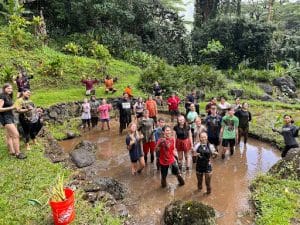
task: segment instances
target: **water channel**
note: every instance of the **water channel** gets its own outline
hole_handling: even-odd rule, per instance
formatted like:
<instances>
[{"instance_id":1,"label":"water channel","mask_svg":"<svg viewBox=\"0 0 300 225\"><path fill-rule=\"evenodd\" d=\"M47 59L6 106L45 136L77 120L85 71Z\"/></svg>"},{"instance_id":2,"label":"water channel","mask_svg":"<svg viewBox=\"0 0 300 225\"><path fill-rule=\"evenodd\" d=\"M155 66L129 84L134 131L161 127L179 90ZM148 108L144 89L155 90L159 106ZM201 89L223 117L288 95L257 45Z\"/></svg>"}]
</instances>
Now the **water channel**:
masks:
<instances>
[{"instance_id":1,"label":"water channel","mask_svg":"<svg viewBox=\"0 0 300 225\"><path fill-rule=\"evenodd\" d=\"M139 225L159 225L166 205L175 199L188 200L196 200L212 206L217 210L218 219L216 224L223 225L228 225L253 224L253 216L251 212L251 205L249 201L250 192L248 188L251 180L259 173L264 173L281 158L278 150L274 149L271 145L252 139L245 146L243 142L237 148L233 156L227 155L225 161L219 157L213 160L212 194L208 196L197 190L197 183L194 169L184 172L184 176L186 183L183 187L178 187L176 177L169 175L167 179L169 186L165 189L160 188L160 174L156 169L154 164L148 163L142 174L135 176L131 176L129 155L125 145L125 141L126 131L121 137L118 133L118 123L113 120L110 132L107 130L102 131L98 128L85 133L80 137L75 139L63 141L59 143L66 151L70 151L82 140L87 140L97 143L97 157L101 169L97 172L97 176L107 176L112 177L123 183L128 187L130 202L128 206L131 216L137 220Z\"/></svg>"}]
</instances>

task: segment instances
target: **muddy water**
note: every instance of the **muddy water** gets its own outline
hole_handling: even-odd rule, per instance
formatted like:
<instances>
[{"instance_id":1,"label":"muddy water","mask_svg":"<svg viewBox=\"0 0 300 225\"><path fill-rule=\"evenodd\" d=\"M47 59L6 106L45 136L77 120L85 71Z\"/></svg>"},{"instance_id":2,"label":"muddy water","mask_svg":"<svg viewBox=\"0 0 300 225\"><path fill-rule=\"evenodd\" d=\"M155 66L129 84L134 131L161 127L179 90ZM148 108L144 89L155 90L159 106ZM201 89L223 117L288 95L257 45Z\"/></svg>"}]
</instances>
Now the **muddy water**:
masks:
<instances>
[{"instance_id":1,"label":"muddy water","mask_svg":"<svg viewBox=\"0 0 300 225\"><path fill-rule=\"evenodd\" d=\"M175 199L188 200L197 200L212 206L217 210L218 217L217 223L221 225L248 224L253 224L253 217L250 212L251 208L249 201L249 197L250 193L248 187L250 182L257 174L266 172L271 166L279 160L279 152L269 145L252 139L250 139L247 145L241 144L236 150L233 156L227 155L225 161L219 157L213 160L212 194L208 196L202 192L198 192L197 187L196 175L194 169L183 173L186 183L183 187L178 187L176 177L169 175L167 179L169 186L165 189L160 188L160 173L156 170L154 165L149 163L143 173L136 176L132 176L130 170L130 162L128 153L125 146L125 134L119 137L117 123L113 122L111 131L102 131L97 129L86 133L81 137L76 139L64 141L60 143L66 151L72 150L77 143L82 140L89 140L97 143L98 148L97 155L102 170L98 172L98 176L110 176L115 178L123 183L128 187L130 200L127 204L131 214L138 222L139 225L155 225L160 223L164 208L168 203Z\"/></svg>"}]
</instances>

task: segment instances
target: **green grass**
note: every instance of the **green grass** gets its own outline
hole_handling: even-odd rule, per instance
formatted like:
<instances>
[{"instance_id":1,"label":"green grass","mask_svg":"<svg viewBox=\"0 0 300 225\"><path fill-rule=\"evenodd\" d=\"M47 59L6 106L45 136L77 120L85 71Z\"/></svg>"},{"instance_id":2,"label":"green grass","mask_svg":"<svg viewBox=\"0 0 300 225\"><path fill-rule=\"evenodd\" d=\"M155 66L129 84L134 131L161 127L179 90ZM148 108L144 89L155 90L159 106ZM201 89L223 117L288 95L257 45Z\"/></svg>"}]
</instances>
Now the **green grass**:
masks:
<instances>
[{"instance_id":1,"label":"green grass","mask_svg":"<svg viewBox=\"0 0 300 225\"><path fill-rule=\"evenodd\" d=\"M47 130L49 130L54 138L58 140L61 140L67 138L66 131L70 131L74 133L76 135L80 135L80 131L79 129L82 122L81 122L80 118L73 118L68 121L64 121L64 123L62 124L47 124Z\"/></svg>"},{"instance_id":2,"label":"green grass","mask_svg":"<svg viewBox=\"0 0 300 225\"><path fill-rule=\"evenodd\" d=\"M256 179L253 183L254 190L252 193L252 198L254 201L258 214L256 218L256 225L287 225L291 224L291 218L300 220L300 192L299 194L300 187L300 181L290 180L280 180L268 175L264 175L256 178Z\"/></svg>"},{"instance_id":3,"label":"green grass","mask_svg":"<svg viewBox=\"0 0 300 225\"><path fill-rule=\"evenodd\" d=\"M50 207L47 203L47 191L50 186L53 185L58 174L63 174L68 178L72 172L66 169L60 164L54 164L44 157L44 150L41 144L34 146L31 151L26 152L28 158L25 160L18 160L14 157L8 155L7 148L4 143L4 136L3 129L0 129L0 158L1 162L0 167L0 224L11 225L48 225L52 224L51 219L51 212ZM76 190L76 204L75 208L76 212L76 217L74 225L85 225L83 224L96 225L100 224L107 225L120 225L121 221L118 217L114 217L105 210L104 203L99 202L96 207L92 207L89 203L82 199L82 192ZM36 206L29 203L28 199L38 199L45 207Z\"/></svg>"}]
</instances>

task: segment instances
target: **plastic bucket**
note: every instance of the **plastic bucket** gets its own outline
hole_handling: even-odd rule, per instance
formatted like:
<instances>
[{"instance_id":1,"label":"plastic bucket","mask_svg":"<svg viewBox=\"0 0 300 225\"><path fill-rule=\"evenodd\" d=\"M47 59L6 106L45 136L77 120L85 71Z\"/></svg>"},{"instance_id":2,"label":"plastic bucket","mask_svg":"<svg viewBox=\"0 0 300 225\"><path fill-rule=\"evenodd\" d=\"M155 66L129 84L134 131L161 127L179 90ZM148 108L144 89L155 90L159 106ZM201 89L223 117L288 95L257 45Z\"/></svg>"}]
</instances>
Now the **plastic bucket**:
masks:
<instances>
[{"instance_id":1,"label":"plastic bucket","mask_svg":"<svg viewBox=\"0 0 300 225\"><path fill-rule=\"evenodd\" d=\"M54 222L55 225L67 225L71 223L74 220L75 216L74 202L75 200L74 196L74 192L73 190L69 188L65 188L64 190L66 198L66 200L61 202L56 202L50 201L50 205L52 209L53 218Z\"/></svg>"}]
</instances>

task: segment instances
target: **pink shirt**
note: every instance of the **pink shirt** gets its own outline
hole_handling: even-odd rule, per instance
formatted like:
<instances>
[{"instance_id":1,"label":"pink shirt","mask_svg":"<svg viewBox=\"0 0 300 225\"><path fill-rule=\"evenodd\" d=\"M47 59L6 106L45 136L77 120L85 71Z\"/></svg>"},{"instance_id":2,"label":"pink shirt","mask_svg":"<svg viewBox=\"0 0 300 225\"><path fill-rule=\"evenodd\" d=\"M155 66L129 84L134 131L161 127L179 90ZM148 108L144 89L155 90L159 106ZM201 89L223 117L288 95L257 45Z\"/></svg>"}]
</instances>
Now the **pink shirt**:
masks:
<instances>
[{"instance_id":1,"label":"pink shirt","mask_svg":"<svg viewBox=\"0 0 300 225\"><path fill-rule=\"evenodd\" d=\"M98 110L100 114L100 119L108 119L110 118L109 113L110 109L111 111L112 106L110 104L106 104L104 105L100 105L98 108Z\"/></svg>"}]
</instances>

